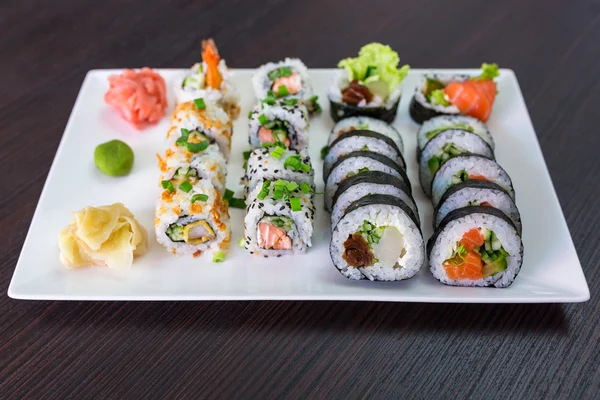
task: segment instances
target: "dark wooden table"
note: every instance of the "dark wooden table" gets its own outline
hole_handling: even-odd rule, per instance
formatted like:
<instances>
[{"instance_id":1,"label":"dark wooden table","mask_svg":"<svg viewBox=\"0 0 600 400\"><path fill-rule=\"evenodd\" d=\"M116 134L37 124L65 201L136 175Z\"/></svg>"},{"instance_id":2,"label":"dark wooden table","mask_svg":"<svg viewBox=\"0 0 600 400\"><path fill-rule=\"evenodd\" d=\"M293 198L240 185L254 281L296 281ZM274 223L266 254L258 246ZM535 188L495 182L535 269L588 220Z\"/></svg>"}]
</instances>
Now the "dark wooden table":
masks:
<instances>
[{"instance_id":1,"label":"dark wooden table","mask_svg":"<svg viewBox=\"0 0 600 400\"><path fill-rule=\"evenodd\" d=\"M0 6L0 73L1 167L0 256L0 398L196 398L350 398L361 397L426 398L597 398L600 388L600 300L596 288L600 284L599 257L600 168L598 108L600 104L600 4L596 1L401 1L265 1L259 6L249 1L85 1L39 2L14 0ZM124 67L186 67L197 60L199 38L213 36L231 67L252 67L290 55L301 57L309 67L330 67L371 40L390 43L412 67L476 67L483 61L493 61L516 71L592 293L589 303L564 305L452 305L331 302L200 302L138 303L14 301L5 294L40 193L83 77L89 69Z\"/></svg>"}]
</instances>

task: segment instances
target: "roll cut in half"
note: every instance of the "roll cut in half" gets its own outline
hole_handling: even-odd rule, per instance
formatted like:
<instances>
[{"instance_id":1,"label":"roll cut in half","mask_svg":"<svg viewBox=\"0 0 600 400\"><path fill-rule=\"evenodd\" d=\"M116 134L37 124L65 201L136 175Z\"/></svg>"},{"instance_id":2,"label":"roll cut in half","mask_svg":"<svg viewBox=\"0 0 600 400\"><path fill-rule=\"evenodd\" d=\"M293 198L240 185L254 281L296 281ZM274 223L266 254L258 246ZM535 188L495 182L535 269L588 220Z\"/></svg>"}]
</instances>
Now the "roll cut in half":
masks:
<instances>
[{"instance_id":1,"label":"roll cut in half","mask_svg":"<svg viewBox=\"0 0 600 400\"><path fill-rule=\"evenodd\" d=\"M471 206L451 211L441 222L435 234L428 243L427 249L431 271L434 277L442 283L455 286L489 286L501 288L509 286L514 280L520 270L523 258L523 248L521 239L517 230L510 218L500 211L492 207L480 206Z\"/></svg>"},{"instance_id":2,"label":"roll cut in half","mask_svg":"<svg viewBox=\"0 0 600 400\"><path fill-rule=\"evenodd\" d=\"M380 281L396 281L410 278L417 274L425 260L425 252L423 238L417 221L412 210L403 202L396 197L388 195L371 195L362 198L352 203L347 207L346 211L333 230L329 249L332 261L338 270L347 278L356 280L365 279Z\"/></svg>"},{"instance_id":3,"label":"roll cut in half","mask_svg":"<svg viewBox=\"0 0 600 400\"><path fill-rule=\"evenodd\" d=\"M480 136L466 131L458 130L447 130L442 132L429 141L420 155L419 160L419 177L422 188L426 195L431 196L431 183L434 175L450 158L467 153L481 155L494 160L494 155L491 148Z\"/></svg>"}]
</instances>

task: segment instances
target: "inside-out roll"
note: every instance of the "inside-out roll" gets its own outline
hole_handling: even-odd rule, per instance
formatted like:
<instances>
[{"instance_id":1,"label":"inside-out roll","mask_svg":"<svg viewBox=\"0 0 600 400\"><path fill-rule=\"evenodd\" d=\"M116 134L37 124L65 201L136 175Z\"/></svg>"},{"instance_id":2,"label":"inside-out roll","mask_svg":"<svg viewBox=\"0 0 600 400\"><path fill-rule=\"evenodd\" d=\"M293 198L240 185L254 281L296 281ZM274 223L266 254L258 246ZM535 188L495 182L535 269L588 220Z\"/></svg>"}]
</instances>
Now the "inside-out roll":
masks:
<instances>
[{"instance_id":1,"label":"inside-out roll","mask_svg":"<svg viewBox=\"0 0 600 400\"><path fill-rule=\"evenodd\" d=\"M278 102L272 105L262 103L254 107L249 116L249 143L254 148L261 147L266 144L272 144L280 142L286 147L301 151L306 149L308 145L308 112L305 106L300 104L288 105Z\"/></svg>"}]
</instances>

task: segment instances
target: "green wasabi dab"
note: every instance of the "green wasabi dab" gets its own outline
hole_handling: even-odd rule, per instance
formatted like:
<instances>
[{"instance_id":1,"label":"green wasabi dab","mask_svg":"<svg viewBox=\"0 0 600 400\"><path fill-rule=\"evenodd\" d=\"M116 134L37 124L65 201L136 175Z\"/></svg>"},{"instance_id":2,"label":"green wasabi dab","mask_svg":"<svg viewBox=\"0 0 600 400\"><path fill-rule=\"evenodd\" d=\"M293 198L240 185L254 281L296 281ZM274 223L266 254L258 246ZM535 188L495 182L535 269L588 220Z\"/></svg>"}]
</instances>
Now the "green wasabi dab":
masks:
<instances>
[{"instance_id":1,"label":"green wasabi dab","mask_svg":"<svg viewBox=\"0 0 600 400\"><path fill-rule=\"evenodd\" d=\"M119 140L113 140L97 146L94 152L94 161L97 168L102 172L110 176L124 176L129 174L132 168L134 159L134 154L131 148L125 143Z\"/></svg>"}]
</instances>

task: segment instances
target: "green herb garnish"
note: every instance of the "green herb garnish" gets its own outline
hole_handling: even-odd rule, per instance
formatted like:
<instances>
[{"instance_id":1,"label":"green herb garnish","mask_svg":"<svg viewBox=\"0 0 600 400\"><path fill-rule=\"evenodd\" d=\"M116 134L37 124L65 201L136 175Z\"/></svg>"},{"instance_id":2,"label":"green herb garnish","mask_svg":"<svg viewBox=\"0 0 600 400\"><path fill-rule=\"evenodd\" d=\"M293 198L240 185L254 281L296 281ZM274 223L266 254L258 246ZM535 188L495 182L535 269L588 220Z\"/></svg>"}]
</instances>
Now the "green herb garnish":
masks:
<instances>
[{"instance_id":1,"label":"green herb garnish","mask_svg":"<svg viewBox=\"0 0 600 400\"><path fill-rule=\"evenodd\" d=\"M280 85L278 88L278 95L281 97L287 96L289 93L289 92L288 88L284 85Z\"/></svg>"},{"instance_id":2,"label":"green herb garnish","mask_svg":"<svg viewBox=\"0 0 600 400\"><path fill-rule=\"evenodd\" d=\"M185 147L186 145L187 150L193 153L195 153L206 150L208 148L209 144L208 140L204 140L198 143L192 143L186 142Z\"/></svg>"},{"instance_id":3,"label":"green herb garnish","mask_svg":"<svg viewBox=\"0 0 600 400\"><path fill-rule=\"evenodd\" d=\"M278 146L270 153L270 155L277 159L280 159L281 157L285 152L285 148L283 148L279 146Z\"/></svg>"},{"instance_id":4,"label":"green herb garnish","mask_svg":"<svg viewBox=\"0 0 600 400\"><path fill-rule=\"evenodd\" d=\"M297 104L298 102L298 100L294 98L289 98L291 99L285 99L284 98L283 103L288 106L293 106Z\"/></svg>"},{"instance_id":5,"label":"green herb garnish","mask_svg":"<svg viewBox=\"0 0 600 400\"><path fill-rule=\"evenodd\" d=\"M171 181L167 180L162 180L161 183L162 188L167 190L170 192L168 193L172 193L176 190L175 189Z\"/></svg>"},{"instance_id":6,"label":"green herb garnish","mask_svg":"<svg viewBox=\"0 0 600 400\"><path fill-rule=\"evenodd\" d=\"M214 262L222 262L226 259L225 258L226 255L224 251L219 250L215 252L214 252L212 260Z\"/></svg>"},{"instance_id":7,"label":"green herb garnish","mask_svg":"<svg viewBox=\"0 0 600 400\"><path fill-rule=\"evenodd\" d=\"M183 192L188 193L192 190L193 187L190 182L186 181L185 181L179 185L179 190L180 188Z\"/></svg>"},{"instance_id":8,"label":"green herb garnish","mask_svg":"<svg viewBox=\"0 0 600 400\"><path fill-rule=\"evenodd\" d=\"M193 101L196 107L201 110L206 108L206 105L203 99L204 98L196 98L198 99L194 99L194 101Z\"/></svg>"},{"instance_id":9,"label":"green herb garnish","mask_svg":"<svg viewBox=\"0 0 600 400\"><path fill-rule=\"evenodd\" d=\"M200 201L205 202L208 200L209 196L205 194L194 194L191 198L191 203L195 203L196 201Z\"/></svg>"},{"instance_id":10,"label":"green herb garnish","mask_svg":"<svg viewBox=\"0 0 600 400\"><path fill-rule=\"evenodd\" d=\"M291 208L293 212L301 211L302 207L301 206L301 199L299 198L291 198L289 199Z\"/></svg>"},{"instance_id":11,"label":"green herb garnish","mask_svg":"<svg viewBox=\"0 0 600 400\"><path fill-rule=\"evenodd\" d=\"M306 194L310 193L312 190L312 188L306 182L301 184L300 187L301 191Z\"/></svg>"},{"instance_id":12,"label":"green herb garnish","mask_svg":"<svg viewBox=\"0 0 600 400\"><path fill-rule=\"evenodd\" d=\"M329 149L329 146L325 146L321 148L320 153L321 159L323 160L325 159Z\"/></svg>"},{"instance_id":13,"label":"green herb garnish","mask_svg":"<svg viewBox=\"0 0 600 400\"><path fill-rule=\"evenodd\" d=\"M268 121L268 118L263 114L261 114L258 118L258 120L261 125L265 125Z\"/></svg>"}]
</instances>

